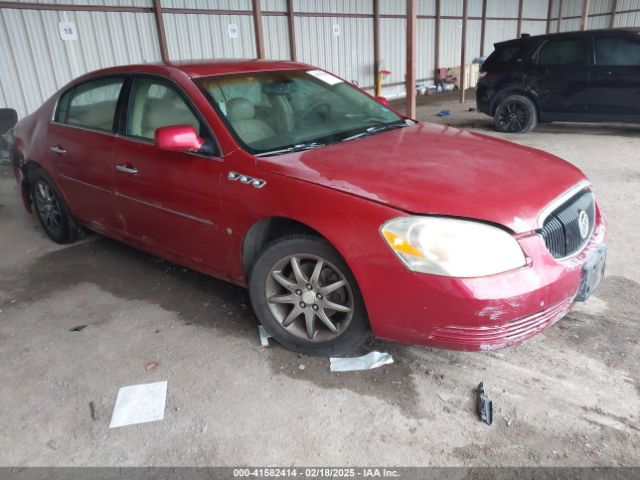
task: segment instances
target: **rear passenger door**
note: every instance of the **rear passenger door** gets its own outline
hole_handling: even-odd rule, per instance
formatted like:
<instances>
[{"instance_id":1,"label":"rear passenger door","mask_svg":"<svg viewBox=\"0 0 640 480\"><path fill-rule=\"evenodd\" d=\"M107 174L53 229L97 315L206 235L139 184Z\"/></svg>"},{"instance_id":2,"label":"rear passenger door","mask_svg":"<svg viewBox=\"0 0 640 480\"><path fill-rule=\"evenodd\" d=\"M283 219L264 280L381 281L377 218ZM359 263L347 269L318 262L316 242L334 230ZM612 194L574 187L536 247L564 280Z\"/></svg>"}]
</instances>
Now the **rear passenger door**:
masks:
<instances>
[{"instance_id":1,"label":"rear passenger door","mask_svg":"<svg viewBox=\"0 0 640 480\"><path fill-rule=\"evenodd\" d=\"M210 129L191 101L178 85L162 77L144 75L133 78L126 109L126 120L113 146L119 219L128 239L143 248L171 260L213 273L220 273L225 263L219 204L219 186L224 164ZM206 141L200 152L177 152L160 150L154 143L154 135L157 128L172 125L192 125Z\"/></svg>"},{"instance_id":2,"label":"rear passenger door","mask_svg":"<svg viewBox=\"0 0 640 480\"><path fill-rule=\"evenodd\" d=\"M640 40L636 36L616 34L601 34L594 37L594 60L589 91L589 112L593 120L614 121L640 121Z\"/></svg>"},{"instance_id":3,"label":"rear passenger door","mask_svg":"<svg viewBox=\"0 0 640 480\"><path fill-rule=\"evenodd\" d=\"M115 177L112 160L112 144L115 139L116 120L115 116L123 88L124 80L122 76L110 76L87 81L74 86L60 96L53 120L49 125L47 139L53 174L74 216L90 226L94 231L119 235L115 209L114 184Z\"/></svg>"},{"instance_id":4,"label":"rear passenger door","mask_svg":"<svg viewBox=\"0 0 640 480\"><path fill-rule=\"evenodd\" d=\"M538 49L534 56L534 63L531 68L527 83L529 88L536 92L541 120L574 120L579 121L585 118L587 103L587 95L589 76L589 41L583 36L565 36L545 41Z\"/></svg>"}]
</instances>

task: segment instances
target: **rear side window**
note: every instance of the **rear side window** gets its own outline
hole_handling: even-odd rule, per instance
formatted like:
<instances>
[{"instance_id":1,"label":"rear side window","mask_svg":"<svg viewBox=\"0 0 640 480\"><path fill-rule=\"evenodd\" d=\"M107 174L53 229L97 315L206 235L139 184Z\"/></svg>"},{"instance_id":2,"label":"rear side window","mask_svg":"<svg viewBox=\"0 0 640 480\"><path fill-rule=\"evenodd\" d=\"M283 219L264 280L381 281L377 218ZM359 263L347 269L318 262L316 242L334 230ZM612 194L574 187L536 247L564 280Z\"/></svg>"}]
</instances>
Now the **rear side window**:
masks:
<instances>
[{"instance_id":1,"label":"rear side window","mask_svg":"<svg viewBox=\"0 0 640 480\"><path fill-rule=\"evenodd\" d=\"M512 63L516 62L522 49L522 45L518 45L514 46L506 47L496 50L495 54L492 59L493 62L497 64L505 64Z\"/></svg>"},{"instance_id":2,"label":"rear side window","mask_svg":"<svg viewBox=\"0 0 640 480\"><path fill-rule=\"evenodd\" d=\"M613 37L609 38L596 37L595 42L595 61L597 65L616 66L640 66L640 42L625 38L617 38Z\"/></svg>"},{"instance_id":3,"label":"rear side window","mask_svg":"<svg viewBox=\"0 0 640 480\"><path fill-rule=\"evenodd\" d=\"M123 78L108 78L87 82L73 88L62 96L56 116L56 121L67 124L92 129L109 132L113 132L114 117L118 100L123 83Z\"/></svg>"},{"instance_id":4,"label":"rear side window","mask_svg":"<svg viewBox=\"0 0 640 480\"><path fill-rule=\"evenodd\" d=\"M583 65L587 63L587 54L585 42L577 39L564 39L560 40L551 40L544 44L538 56L538 64L547 66L566 65Z\"/></svg>"}]
</instances>

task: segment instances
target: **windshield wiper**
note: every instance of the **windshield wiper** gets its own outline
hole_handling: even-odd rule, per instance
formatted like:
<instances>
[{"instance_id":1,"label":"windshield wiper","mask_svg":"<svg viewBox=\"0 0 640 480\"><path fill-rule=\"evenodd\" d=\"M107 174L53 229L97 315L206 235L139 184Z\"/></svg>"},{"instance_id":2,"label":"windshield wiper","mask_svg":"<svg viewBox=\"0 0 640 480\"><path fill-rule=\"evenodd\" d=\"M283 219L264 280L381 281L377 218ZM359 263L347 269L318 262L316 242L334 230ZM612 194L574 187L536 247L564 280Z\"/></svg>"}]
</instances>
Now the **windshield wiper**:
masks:
<instances>
[{"instance_id":1,"label":"windshield wiper","mask_svg":"<svg viewBox=\"0 0 640 480\"><path fill-rule=\"evenodd\" d=\"M394 122L394 123L378 125L370 127L366 129L362 132L356 134L345 138L340 141L344 142L372 135L388 130L398 128L402 128L410 124L403 120L399 123Z\"/></svg>"},{"instance_id":2,"label":"windshield wiper","mask_svg":"<svg viewBox=\"0 0 640 480\"><path fill-rule=\"evenodd\" d=\"M298 144L282 149L268 151L262 152L255 154L256 157L287 153L308 150L324 146L326 145L324 143L314 142L307 142Z\"/></svg>"}]
</instances>

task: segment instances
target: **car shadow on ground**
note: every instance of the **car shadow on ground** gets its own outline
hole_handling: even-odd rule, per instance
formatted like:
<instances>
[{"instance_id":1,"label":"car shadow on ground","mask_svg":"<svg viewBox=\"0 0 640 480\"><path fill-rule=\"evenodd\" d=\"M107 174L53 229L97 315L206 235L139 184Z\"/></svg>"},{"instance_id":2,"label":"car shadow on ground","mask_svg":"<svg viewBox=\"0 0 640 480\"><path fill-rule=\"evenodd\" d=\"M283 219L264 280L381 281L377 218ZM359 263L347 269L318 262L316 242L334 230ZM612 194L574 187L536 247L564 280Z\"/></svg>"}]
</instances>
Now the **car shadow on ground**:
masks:
<instances>
[{"instance_id":1,"label":"car shadow on ground","mask_svg":"<svg viewBox=\"0 0 640 480\"><path fill-rule=\"evenodd\" d=\"M29 266L2 276L0 283L0 310L20 307L46 297L63 295L66 290L83 283L95 284L99 289L124 300L138 300L155 304L168 311L174 312L183 324L218 329L226 336L240 337L247 340L247 353L253 354L252 348L268 361L274 374L283 375L297 381L311 382L322 388L340 390L347 389L359 394L373 396L399 408L408 416L420 418L424 416L411 375L410 362L403 353L405 346L372 338L351 355L356 356L374 350L386 351L394 355L395 363L375 370L342 374L330 373L328 358L303 356L290 351L271 340L268 348L260 348L257 328L258 322L251 308L248 293L245 289L160 259L108 238L93 233L86 240L45 254L34 259ZM300 365L305 365L305 371L300 369Z\"/></svg>"},{"instance_id":2,"label":"car shadow on ground","mask_svg":"<svg viewBox=\"0 0 640 480\"><path fill-rule=\"evenodd\" d=\"M13 303L28 303L57 293L84 282L93 283L101 289L123 299L148 301L156 304L166 310L177 313L184 322L224 328L231 317L246 319L238 330L255 331L255 319L249 306L249 300L245 289L176 265L140 251L113 240L93 234L85 241L37 257L30 266L0 278L0 289L10 293Z\"/></svg>"},{"instance_id":3,"label":"car shadow on ground","mask_svg":"<svg viewBox=\"0 0 640 480\"><path fill-rule=\"evenodd\" d=\"M485 354L452 352L423 348L417 356L416 348L372 338L351 355L357 356L374 350L385 351L393 355L394 363L378 369L344 374L330 373L327 358L298 355L280 346L272 340L268 348L259 347L256 318L253 312L245 289L165 261L104 237L93 235L86 241L38 256L29 266L4 275L0 280L0 310L15 308L51 296L61 295L66 290L80 283L92 283L102 290L122 299L147 301L177 314L177 318L185 324L220 329L227 335L245 338L249 355L252 348L269 363L274 374L286 376L292 380L310 382L321 388L339 391L349 390L357 394L374 397L396 407L408 418L435 418L422 400L413 376L420 375L432 391L451 388L450 371L447 367L453 363L473 377L483 375L484 364L490 359ZM610 302L605 313L571 312L554 330L548 340L601 360L610 367L627 368L639 349L638 341L630 336L630 329L640 308L640 285L622 277L611 277L604 280L598 296ZM464 403L463 408L472 409L473 405ZM469 392L468 403L474 397Z\"/></svg>"},{"instance_id":4,"label":"car shadow on ground","mask_svg":"<svg viewBox=\"0 0 640 480\"><path fill-rule=\"evenodd\" d=\"M554 122L550 123L540 123L529 133L546 133L563 135L608 136L617 136L635 138L640 137L640 125L620 124L598 124L576 123L563 123ZM500 133L495 130L492 120L487 117L487 120L476 118L457 121L457 120L445 122L446 125L458 128L478 130L484 131L495 134ZM508 139L511 135L515 136L520 135L528 135L526 134L502 134Z\"/></svg>"}]
</instances>

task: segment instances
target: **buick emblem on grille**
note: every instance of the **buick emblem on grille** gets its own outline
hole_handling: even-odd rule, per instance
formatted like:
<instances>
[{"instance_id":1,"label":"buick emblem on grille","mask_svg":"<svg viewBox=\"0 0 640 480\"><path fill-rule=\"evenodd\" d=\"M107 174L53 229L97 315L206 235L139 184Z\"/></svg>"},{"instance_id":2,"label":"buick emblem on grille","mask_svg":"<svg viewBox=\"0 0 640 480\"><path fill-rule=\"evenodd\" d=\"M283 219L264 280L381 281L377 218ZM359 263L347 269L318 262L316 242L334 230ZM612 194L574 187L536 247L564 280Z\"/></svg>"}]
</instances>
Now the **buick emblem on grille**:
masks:
<instances>
[{"instance_id":1,"label":"buick emblem on grille","mask_svg":"<svg viewBox=\"0 0 640 480\"><path fill-rule=\"evenodd\" d=\"M589 232L589 218L587 214L584 210L580 210L578 216L578 224L580 236L584 240L587 236Z\"/></svg>"}]
</instances>

